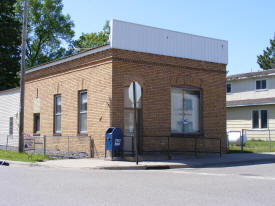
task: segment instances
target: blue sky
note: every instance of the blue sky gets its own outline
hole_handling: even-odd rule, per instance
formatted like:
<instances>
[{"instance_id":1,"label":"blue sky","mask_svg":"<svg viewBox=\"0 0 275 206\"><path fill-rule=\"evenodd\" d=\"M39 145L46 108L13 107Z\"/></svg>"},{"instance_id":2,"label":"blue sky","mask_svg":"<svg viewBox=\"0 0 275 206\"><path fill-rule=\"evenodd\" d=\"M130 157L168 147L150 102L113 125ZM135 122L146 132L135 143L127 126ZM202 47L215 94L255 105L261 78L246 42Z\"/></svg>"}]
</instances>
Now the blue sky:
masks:
<instances>
[{"instance_id":1,"label":"blue sky","mask_svg":"<svg viewBox=\"0 0 275 206\"><path fill-rule=\"evenodd\" d=\"M127 21L162 28L210 37L227 40L229 45L229 62L227 68L230 74L241 73L260 70L257 61L257 55L262 54L264 49L269 45L269 40L274 37L275 27L275 0L76 0L63 0L64 6L63 12L70 15L75 24L76 39L83 33L97 32L101 30L106 20L115 19Z\"/></svg>"}]
</instances>

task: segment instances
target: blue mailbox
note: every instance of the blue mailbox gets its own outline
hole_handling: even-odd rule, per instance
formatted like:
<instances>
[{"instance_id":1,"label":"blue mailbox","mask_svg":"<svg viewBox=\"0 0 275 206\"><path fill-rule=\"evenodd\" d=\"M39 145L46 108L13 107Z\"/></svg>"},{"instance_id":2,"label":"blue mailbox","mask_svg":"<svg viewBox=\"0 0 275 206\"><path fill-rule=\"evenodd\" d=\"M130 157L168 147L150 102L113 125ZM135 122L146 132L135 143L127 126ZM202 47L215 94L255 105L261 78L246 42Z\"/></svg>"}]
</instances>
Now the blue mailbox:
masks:
<instances>
[{"instance_id":1,"label":"blue mailbox","mask_svg":"<svg viewBox=\"0 0 275 206\"><path fill-rule=\"evenodd\" d=\"M115 157L120 157L122 156L123 140L123 133L121 129L116 127L111 127L107 129L105 137L105 157L113 159Z\"/></svg>"}]
</instances>

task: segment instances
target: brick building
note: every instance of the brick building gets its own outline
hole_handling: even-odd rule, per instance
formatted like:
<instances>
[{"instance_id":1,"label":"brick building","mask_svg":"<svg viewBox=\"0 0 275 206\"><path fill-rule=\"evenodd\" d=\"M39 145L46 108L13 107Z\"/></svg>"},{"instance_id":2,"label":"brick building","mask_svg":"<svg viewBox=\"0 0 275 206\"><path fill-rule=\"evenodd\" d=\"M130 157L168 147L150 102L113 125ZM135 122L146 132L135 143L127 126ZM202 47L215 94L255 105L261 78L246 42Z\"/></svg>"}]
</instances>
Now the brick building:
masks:
<instances>
[{"instance_id":1,"label":"brick building","mask_svg":"<svg viewBox=\"0 0 275 206\"><path fill-rule=\"evenodd\" d=\"M141 92L138 104L139 149L141 154L147 151L166 151L169 145L171 151L193 151L195 142L198 150L207 151L219 150L219 143L209 138L219 138L224 152L226 147L226 125L225 94L227 54L227 41L219 40L124 22L113 20L111 24L110 44L32 68L26 73L25 120L25 133L31 134L65 136L69 135L76 136L91 135L94 142L93 147L94 157L103 157L105 148L105 131L109 126L120 127L124 132L124 150L131 150L131 139L129 139L133 131L133 110L131 100L129 96L129 86L132 81L137 81L141 88Z\"/></svg>"}]
</instances>

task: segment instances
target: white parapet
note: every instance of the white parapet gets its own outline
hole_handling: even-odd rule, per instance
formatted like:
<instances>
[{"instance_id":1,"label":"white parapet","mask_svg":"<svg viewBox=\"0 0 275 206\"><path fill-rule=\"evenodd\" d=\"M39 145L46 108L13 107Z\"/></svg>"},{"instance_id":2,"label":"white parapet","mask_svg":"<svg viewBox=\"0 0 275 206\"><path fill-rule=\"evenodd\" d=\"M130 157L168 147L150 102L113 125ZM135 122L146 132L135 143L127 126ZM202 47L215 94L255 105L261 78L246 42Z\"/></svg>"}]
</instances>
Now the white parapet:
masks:
<instances>
[{"instance_id":1,"label":"white parapet","mask_svg":"<svg viewBox=\"0 0 275 206\"><path fill-rule=\"evenodd\" d=\"M222 40L211 38L195 35L163 29L147 26L116 20L112 20L110 24L111 33L110 36L110 44L111 48L121 49L126 50L156 54L190 59L211 62L224 64L228 64L228 43L226 40Z\"/></svg>"}]
</instances>

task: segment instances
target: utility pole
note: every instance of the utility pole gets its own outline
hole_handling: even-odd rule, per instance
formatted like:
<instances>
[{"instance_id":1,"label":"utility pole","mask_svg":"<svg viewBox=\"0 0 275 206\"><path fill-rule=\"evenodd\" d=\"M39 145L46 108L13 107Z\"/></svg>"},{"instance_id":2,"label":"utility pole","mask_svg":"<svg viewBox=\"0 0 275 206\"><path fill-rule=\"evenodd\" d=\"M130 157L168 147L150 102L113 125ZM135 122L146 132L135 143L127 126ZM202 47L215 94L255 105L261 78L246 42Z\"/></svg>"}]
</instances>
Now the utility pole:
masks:
<instances>
[{"instance_id":1,"label":"utility pole","mask_svg":"<svg viewBox=\"0 0 275 206\"><path fill-rule=\"evenodd\" d=\"M24 130L23 132L24 126L24 104L25 84L25 64L26 52L26 48L27 28L27 16L28 4L28 0L25 0L24 3L24 12L23 19L22 34L22 38L21 57L21 70L20 89L20 112L19 139L19 152L24 152Z\"/></svg>"}]
</instances>

